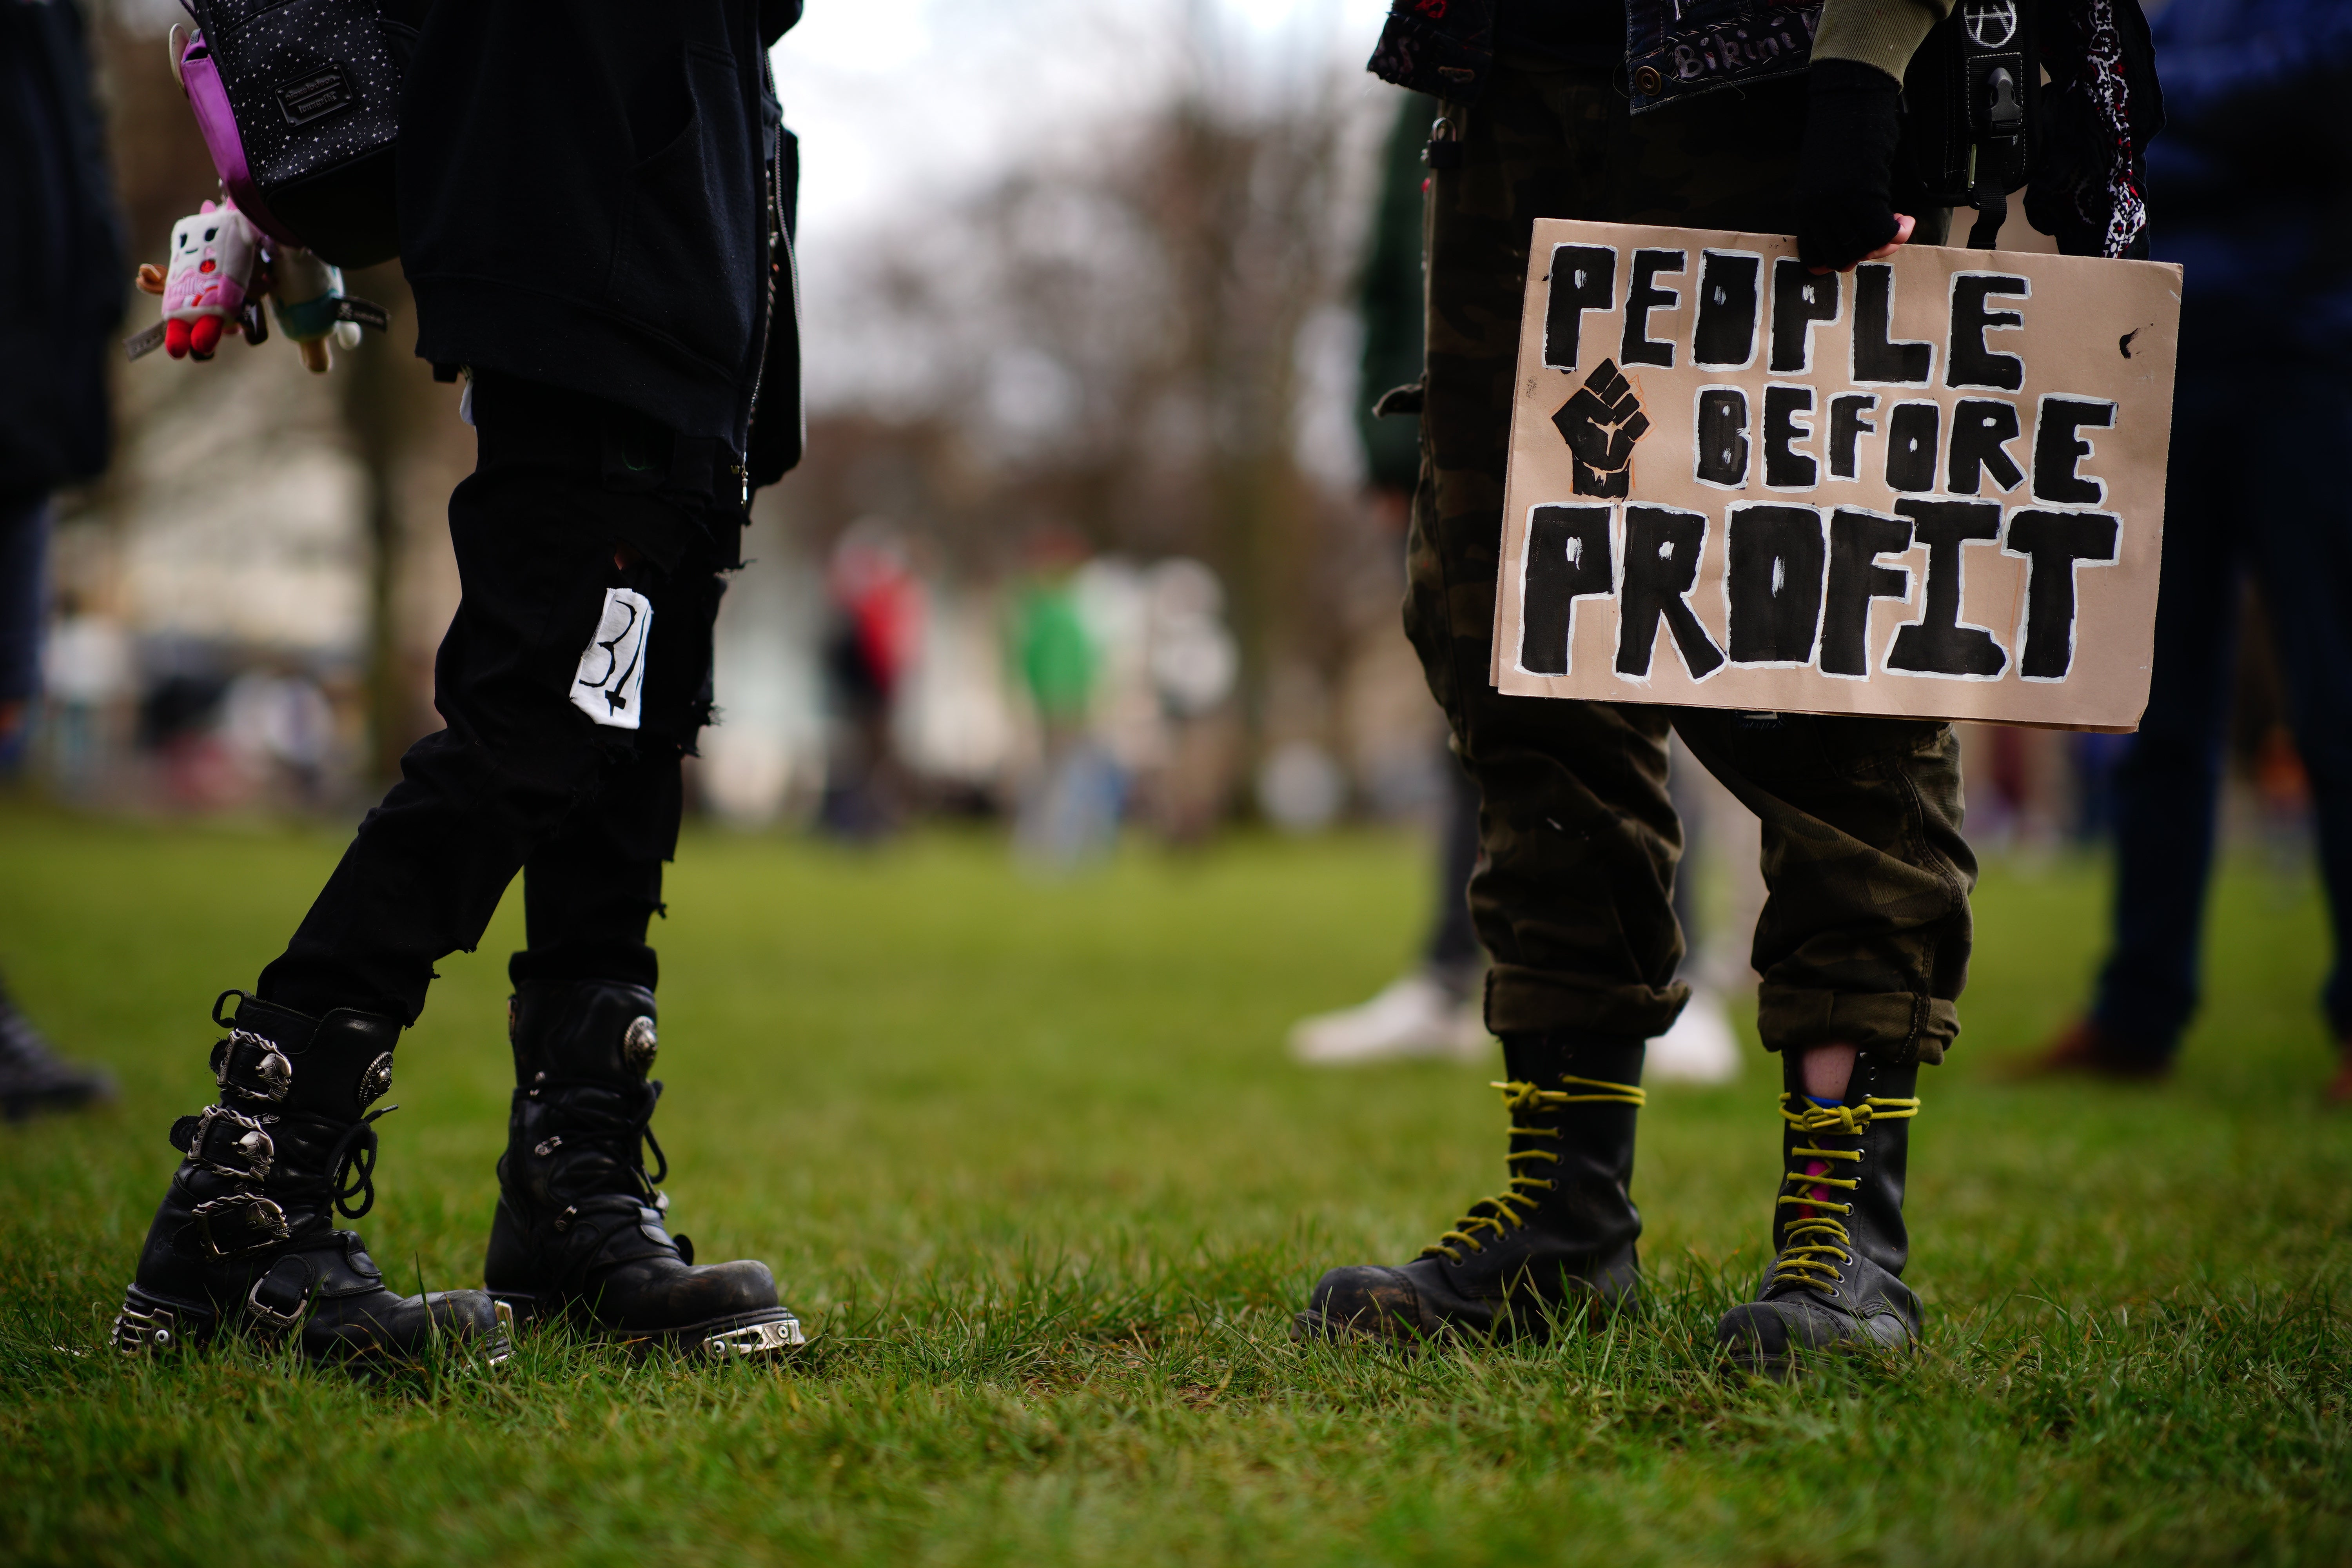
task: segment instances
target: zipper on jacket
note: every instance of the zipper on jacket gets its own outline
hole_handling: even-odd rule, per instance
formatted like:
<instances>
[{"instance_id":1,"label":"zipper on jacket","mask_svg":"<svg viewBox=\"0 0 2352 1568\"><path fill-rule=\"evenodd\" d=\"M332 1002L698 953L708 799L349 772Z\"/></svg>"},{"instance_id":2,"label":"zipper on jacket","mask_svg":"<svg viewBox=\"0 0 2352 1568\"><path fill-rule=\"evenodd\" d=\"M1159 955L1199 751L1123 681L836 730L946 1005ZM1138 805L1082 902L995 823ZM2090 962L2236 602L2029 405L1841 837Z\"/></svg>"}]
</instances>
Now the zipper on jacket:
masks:
<instances>
[{"instance_id":1,"label":"zipper on jacket","mask_svg":"<svg viewBox=\"0 0 2352 1568\"><path fill-rule=\"evenodd\" d=\"M748 513L751 500L748 466L751 442L764 376L765 361L772 331L776 293L776 249L781 242L790 258L790 237L782 232L780 209L782 128L780 105L775 153L764 162L766 249L760 330L744 427L746 452L731 468L739 481L740 507ZM776 100L771 59L761 50L761 84L768 99ZM795 314L797 319L797 294L795 268Z\"/></svg>"}]
</instances>

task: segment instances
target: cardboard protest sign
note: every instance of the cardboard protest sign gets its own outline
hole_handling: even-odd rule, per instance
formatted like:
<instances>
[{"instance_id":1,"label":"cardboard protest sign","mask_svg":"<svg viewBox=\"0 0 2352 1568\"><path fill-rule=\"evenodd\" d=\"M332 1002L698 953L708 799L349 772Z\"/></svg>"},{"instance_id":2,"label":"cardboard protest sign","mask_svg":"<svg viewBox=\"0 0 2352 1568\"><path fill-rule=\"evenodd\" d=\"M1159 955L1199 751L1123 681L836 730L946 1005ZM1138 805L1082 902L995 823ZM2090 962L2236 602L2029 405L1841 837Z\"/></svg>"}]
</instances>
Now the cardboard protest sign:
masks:
<instances>
[{"instance_id":1,"label":"cardboard protest sign","mask_svg":"<svg viewBox=\"0 0 2352 1568\"><path fill-rule=\"evenodd\" d=\"M2149 685L2181 271L2168 264L1911 246L1845 275L1809 273L1785 237L1545 220L1535 225L1515 393L1492 681L1508 694L1775 710L1960 718L2088 729L2136 729Z\"/></svg>"}]
</instances>

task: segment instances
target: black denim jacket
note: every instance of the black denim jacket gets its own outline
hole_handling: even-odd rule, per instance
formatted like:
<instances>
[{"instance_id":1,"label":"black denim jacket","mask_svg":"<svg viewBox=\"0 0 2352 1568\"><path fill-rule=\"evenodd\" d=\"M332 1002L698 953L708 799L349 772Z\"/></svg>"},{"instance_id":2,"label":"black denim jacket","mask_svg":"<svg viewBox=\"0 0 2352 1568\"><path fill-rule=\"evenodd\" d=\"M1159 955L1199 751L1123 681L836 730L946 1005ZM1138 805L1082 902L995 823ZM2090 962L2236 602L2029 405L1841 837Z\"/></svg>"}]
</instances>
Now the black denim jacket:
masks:
<instances>
[{"instance_id":1,"label":"black denim jacket","mask_svg":"<svg viewBox=\"0 0 2352 1568\"><path fill-rule=\"evenodd\" d=\"M1801 71L1807 67L1822 0L1626 0L1625 82L1636 113L1688 97ZM1494 51L1496 0L1395 0L1369 68L1384 80L1461 104L1474 101L1482 90Z\"/></svg>"}]
</instances>

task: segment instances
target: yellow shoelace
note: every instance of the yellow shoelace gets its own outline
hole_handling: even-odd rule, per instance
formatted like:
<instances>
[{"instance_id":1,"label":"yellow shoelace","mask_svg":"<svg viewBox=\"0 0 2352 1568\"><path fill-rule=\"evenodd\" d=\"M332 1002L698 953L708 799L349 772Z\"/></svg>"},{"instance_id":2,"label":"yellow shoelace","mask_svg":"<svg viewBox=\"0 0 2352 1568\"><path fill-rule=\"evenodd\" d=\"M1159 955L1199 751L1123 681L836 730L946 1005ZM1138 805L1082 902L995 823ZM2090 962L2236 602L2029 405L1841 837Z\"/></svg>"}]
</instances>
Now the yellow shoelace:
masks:
<instances>
[{"instance_id":1,"label":"yellow shoelace","mask_svg":"<svg viewBox=\"0 0 2352 1568\"><path fill-rule=\"evenodd\" d=\"M1560 1155L1549 1150L1525 1149L1507 1153L1505 1163L1514 1168L1507 1191L1472 1205L1469 1213L1420 1255L1423 1258L1442 1256L1460 1264L1464 1257L1453 1244L1459 1243L1475 1253L1484 1250L1475 1232L1483 1230L1498 1237L1525 1224L1527 1215L1539 1201L1535 1194L1553 1189L1553 1181L1520 1173L1517 1168L1523 1162L1558 1163ZM1599 1092L1576 1093L1567 1089L1545 1089L1527 1081L1496 1081L1489 1086L1503 1092L1506 1107L1513 1115L1510 1136L1559 1139L1559 1130L1521 1125L1517 1117L1523 1111L1558 1109L1577 1103L1616 1103L1640 1108L1645 1104L1645 1093L1637 1087L1562 1073L1560 1082Z\"/></svg>"},{"instance_id":2,"label":"yellow shoelace","mask_svg":"<svg viewBox=\"0 0 2352 1568\"><path fill-rule=\"evenodd\" d=\"M1835 1202L1832 1188L1855 1192L1860 1179L1829 1176L1832 1160L1858 1163L1863 1157L1859 1150L1833 1150L1800 1144L1791 1150L1792 1156L1810 1162L1807 1169L1787 1171L1784 1181L1792 1190L1779 1196L1777 1204L1797 1205L1801 1216L1789 1227L1768 1287L1794 1282L1826 1289L1843 1279L1842 1268L1853 1261L1851 1236L1839 1216L1850 1215L1854 1205ZM1780 1113L1801 1136L1860 1137L1875 1120L1908 1119L1919 1114L1920 1100L1869 1097L1859 1106L1818 1107L1801 1095L1782 1094Z\"/></svg>"}]
</instances>

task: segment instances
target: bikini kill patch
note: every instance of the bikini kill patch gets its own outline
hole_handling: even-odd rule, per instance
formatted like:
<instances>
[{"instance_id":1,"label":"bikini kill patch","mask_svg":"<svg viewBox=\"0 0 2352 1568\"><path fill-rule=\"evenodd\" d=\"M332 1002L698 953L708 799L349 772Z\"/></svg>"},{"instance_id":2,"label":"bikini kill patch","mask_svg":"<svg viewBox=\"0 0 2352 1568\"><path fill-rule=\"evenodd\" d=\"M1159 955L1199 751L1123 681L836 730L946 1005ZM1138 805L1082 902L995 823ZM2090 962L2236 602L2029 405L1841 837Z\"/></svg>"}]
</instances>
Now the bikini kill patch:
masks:
<instances>
[{"instance_id":1,"label":"bikini kill patch","mask_svg":"<svg viewBox=\"0 0 2352 1568\"><path fill-rule=\"evenodd\" d=\"M599 625L582 657L571 694L572 701L599 725L632 730L640 728L640 700L652 607L644 595L625 588L607 589Z\"/></svg>"}]
</instances>

